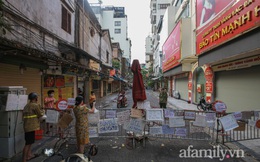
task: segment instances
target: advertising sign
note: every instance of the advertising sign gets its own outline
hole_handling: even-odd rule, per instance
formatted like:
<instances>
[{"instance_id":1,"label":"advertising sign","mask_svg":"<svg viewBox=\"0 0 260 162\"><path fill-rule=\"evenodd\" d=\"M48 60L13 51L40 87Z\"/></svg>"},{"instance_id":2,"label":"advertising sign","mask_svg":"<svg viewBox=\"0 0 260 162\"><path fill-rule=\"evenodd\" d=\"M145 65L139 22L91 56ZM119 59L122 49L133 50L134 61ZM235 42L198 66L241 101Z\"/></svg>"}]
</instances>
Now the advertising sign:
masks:
<instances>
[{"instance_id":1,"label":"advertising sign","mask_svg":"<svg viewBox=\"0 0 260 162\"><path fill-rule=\"evenodd\" d=\"M164 133L162 131L162 126L157 126L159 127L150 127L150 134L152 135L156 135Z\"/></svg>"},{"instance_id":2,"label":"advertising sign","mask_svg":"<svg viewBox=\"0 0 260 162\"><path fill-rule=\"evenodd\" d=\"M169 126L172 127L184 127L185 126L185 122L183 118L184 117L175 116L177 117L171 118L169 120Z\"/></svg>"},{"instance_id":3,"label":"advertising sign","mask_svg":"<svg viewBox=\"0 0 260 162\"><path fill-rule=\"evenodd\" d=\"M141 119L135 118L131 118L129 123L125 123L124 128L125 129L129 131L132 131L136 133L143 133L143 132L145 125L145 121Z\"/></svg>"},{"instance_id":4,"label":"advertising sign","mask_svg":"<svg viewBox=\"0 0 260 162\"><path fill-rule=\"evenodd\" d=\"M130 120L130 110L125 110L127 111L117 112L118 124L124 124L125 122L129 122Z\"/></svg>"},{"instance_id":5,"label":"advertising sign","mask_svg":"<svg viewBox=\"0 0 260 162\"><path fill-rule=\"evenodd\" d=\"M119 131L118 122L117 124L117 119L115 118L111 119L107 119L101 120L99 121L98 130L99 133L106 133L117 132Z\"/></svg>"},{"instance_id":6,"label":"advertising sign","mask_svg":"<svg viewBox=\"0 0 260 162\"><path fill-rule=\"evenodd\" d=\"M163 110L161 109L150 109L146 111L146 120L149 121L164 121L163 114Z\"/></svg>"},{"instance_id":7,"label":"advertising sign","mask_svg":"<svg viewBox=\"0 0 260 162\"><path fill-rule=\"evenodd\" d=\"M163 45L162 50L163 50L163 54L165 57L162 68L164 72L171 69L176 66L179 65L179 61L181 58L180 43L181 45L180 36L180 32L181 22L179 22L173 30L169 36L166 41Z\"/></svg>"},{"instance_id":8,"label":"advertising sign","mask_svg":"<svg viewBox=\"0 0 260 162\"><path fill-rule=\"evenodd\" d=\"M236 128L239 126L233 114L231 114L220 118L219 119L223 127L224 131L228 131Z\"/></svg>"},{"instance_id":9,"label":"advertising sign","mask_svg":"<svg viewBox=\"0 0 260 162\"><path fill-rule=\"evenodd\" d=\"M196 116L196 112L194 111L184 111L184 119L187 120L195 120Z\"/></svg>"},{"instance_id":10,"label":"advertising sign","mask_svg":"<svg viewBox=\"0 0 260 162\"><path fill-rule=\"evenodd\" d=\"M206 85L205 83L206 87L206 93L212 93L213 91L213 83L211 82L206 81Z\"/></svg>"},{"instance_id":11,"label":"advertising sign","mask_svg":"<svg viewBox=\"0 0 260 162\"><path fill-rule=\"evenodd\" d=\"M214 0L211 0L205 1L204 6L203 5L202 0L197 0L197 27L198 25L197 34L197 43L196 47L197 51L197 55L198 55L206 51L222 44L254 28L260 26L259 19L260 21L260 9L259 4L260 6L260 0L246 0L234 1L215 0L215 3L210 5L208 4ZM209 11L209 6L213 6L212 11ZM203 23L202 19L209 19ZM211 13L214 16L210 16Z\"/></svg>"},{"instance_id":12,"label":"advertising sign","mask_svg":"<svg viewBox=\"0 0 260 162\"><path fill-rule=\"evenodd\" d=\"M234 0L196 0L196 15L197 13L196 20L196 24L197 28L201 30L201 29L205 28L206 25L217 16L219 15L230 6L231 6L232 3L234 3Z\"/></svg>"},{"instance_id":13,"label":"advertising sign","mask_svg":"<svg viewBox=\"0 0 260 162\"><path fill-rule=\"evenodd\" d=\"M174 116L174 110L166 109L164 109L164 117L167 118L173 118Z\"/></svg>"},{"instance_id":14,"label":"advertising sign","mask_svg":"<svg viewBox=\"0 0 260 162\"><path fill-rule=\"evenodd\" d=\"M59 110L64 110L68 108L68 104L67 100L63 99L61 100L59 100L56 104L56 108Z\"/></svg>"},{"instance_id":15,"label":"advertising sign","mask_svg":"<svg viewBox=\"0 0 260 162\"><path fill-rule=\"evenodd\" d=\"M167 125L162 125L162 133L165 134L174 134L174 128L172 128Z\"/></svg>"}]
</instances>

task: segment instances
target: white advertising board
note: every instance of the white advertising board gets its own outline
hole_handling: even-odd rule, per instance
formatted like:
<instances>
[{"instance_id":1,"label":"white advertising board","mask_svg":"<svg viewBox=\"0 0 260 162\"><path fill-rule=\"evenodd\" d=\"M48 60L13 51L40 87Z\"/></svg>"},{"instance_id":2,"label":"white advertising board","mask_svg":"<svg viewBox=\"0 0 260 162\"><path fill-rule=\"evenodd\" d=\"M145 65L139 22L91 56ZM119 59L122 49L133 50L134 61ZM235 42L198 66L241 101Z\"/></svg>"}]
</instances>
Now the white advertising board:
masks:
<instances>
[{"instance_id":1,"label":"white advertising board","mask_svg":"<svg viewBox=\"0 0 260 162\"><path fill-rule=\"evenodd\" d=\"M149 121L164 121L163 113L163 109L148 109L150 110L146 110L146 120Z\"/></svg>"},{"instance_id":2,"label":"white advertising board","mask_svg":"<svg viewBox=\"0 0 260 162\"><path fill-rule=\"evenodd\" d=\"M111 119L108 119L100 120L98 126L98 132L101 133L106 133L117 132L119 131L118 122L117 124L117 119L115 118Z\"/></svg>"},{"instance_id":3,"label":"white advertising board","mask_svg":"<svg viewBox=\"0 0 260 162\"><path fill-rule=\"evenodd\" d=\"M229 114L229 115L219 118L220 121L224 130L224 131L228 131L236 128L239 127L239 126L233 114Z\"/></svg>"}]
</instances>

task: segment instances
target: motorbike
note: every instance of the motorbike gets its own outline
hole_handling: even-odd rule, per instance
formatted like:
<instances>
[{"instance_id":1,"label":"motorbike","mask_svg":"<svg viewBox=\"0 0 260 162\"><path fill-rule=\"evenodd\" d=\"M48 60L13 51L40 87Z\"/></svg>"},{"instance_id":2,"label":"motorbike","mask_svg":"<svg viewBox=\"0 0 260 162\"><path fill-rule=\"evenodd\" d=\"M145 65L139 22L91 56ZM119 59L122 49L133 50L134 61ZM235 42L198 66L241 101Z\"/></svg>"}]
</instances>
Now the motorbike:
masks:
<instances>
[{"instance_id":1,"label":"motorbike","mask_svg":"<svg viewBox=\"0 0 260 162\"><path fill-rule=\"evenodd\" d=\"M118 95L117 102L117 108L127 107L127 99L125 95L125 91L121 91Z\"/></svg>"},{"instance_id":2,"label":"motorbike","mask_svg":"<svg viewBox=\"0 0 260 162\"><path fill-rule=\"evenodd\" d=\"M213 104L211 103L207 103L203 95L202 97L201 95L199 103L197 106L198 111L199 110L206 111L212 110L213 106Z\"/></svg>"}]
</instances>

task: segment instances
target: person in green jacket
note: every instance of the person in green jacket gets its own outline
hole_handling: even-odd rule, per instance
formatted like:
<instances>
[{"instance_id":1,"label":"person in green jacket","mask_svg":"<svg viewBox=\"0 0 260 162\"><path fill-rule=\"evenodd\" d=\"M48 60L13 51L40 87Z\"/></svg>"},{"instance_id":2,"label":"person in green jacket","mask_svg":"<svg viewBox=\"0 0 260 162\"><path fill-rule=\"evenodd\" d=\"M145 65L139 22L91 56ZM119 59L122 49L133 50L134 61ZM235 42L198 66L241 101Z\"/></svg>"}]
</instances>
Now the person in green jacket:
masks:
<instances>
[{"instance_id":1,"label":"person in green jacket","mask_svg":"<svg viewBox=\"0 0 260 162\"><path fill-rule=\"evenodd\" d=\"M160 93L159 96L159 102L160 108L166 108L168 95L166 89L167 88L163 88Z\"/></svg>"},{"instance_id":2,"label":"person in green jacket","mask_svg":"<svg viewBox=\"0 0 260 162\"><path fill-rule=\"evenodd\" d=\"M35 131L40 129L40 119L44 114L45 112L37 102L38 100L38 94L33 92L28 95L28 99L31 101L24 107L23 112L23 120L25 136L25 145L23 151L23 162L25 162L34 158L38 156L37 154L33 155L31 150L31 146L35 141Z\"/></svg>"}]
</instances>

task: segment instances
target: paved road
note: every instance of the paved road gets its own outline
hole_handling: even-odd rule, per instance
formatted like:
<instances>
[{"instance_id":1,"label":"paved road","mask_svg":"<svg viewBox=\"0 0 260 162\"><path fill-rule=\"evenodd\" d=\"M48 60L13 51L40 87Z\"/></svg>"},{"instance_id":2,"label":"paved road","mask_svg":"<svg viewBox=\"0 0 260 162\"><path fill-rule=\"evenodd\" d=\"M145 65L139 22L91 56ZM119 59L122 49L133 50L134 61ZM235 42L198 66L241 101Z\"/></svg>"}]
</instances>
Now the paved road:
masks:
<instances>
[{"instance_id":1,"label":"paved road","mask_svg":"<svg viewBox=\"0 0 260 162\"><path fill-rule=\"evenodd\" d=\"M214 151L213 146L209 144L209 141L205 141L201 140L200 141L179 139L145 138L145 145L143 145L142 140L136 142L136 147L133 149L128 149L126 146L126 138L114 136L112 137L106 137L92 138L91 142L98 145L99 151L97 155L91 158L95 162L173 162L201 162L214 161L218 161L223 157L218 157L212 158L202 153L197 152L198 158L189 158L188 147L190 146L194 152L201 150L205 150L209 149ZM113 101L116 100L116 95L112 95L101 99L99 99L97 105L107 105L101 108L116 108L116 102ZM66 157L71 154L76 152L76 143L75 139L70 139L69 143L66 148L65 144L61 149L61 153ZM34 150L40 152L41 149L45 147L52 147L57 139L48 142L44 142L38 141ZM38 158L30 161L33 162L43 161L50 162L56 162L62 160L58 155L49 158L42 156ZM159 107L158 103L158 99L151 91L147 91L147 98L150 102L152 107ZM127 90L128 103L128 107L122 109L130 109L133 103L131 95L131 90ZM235 162L243 161L238 158L226 158L222 161ZM21 153L12 161L21 161ZM187 158L181 157L181 153L185 154Z\"/></svg>"}]
</instances>

